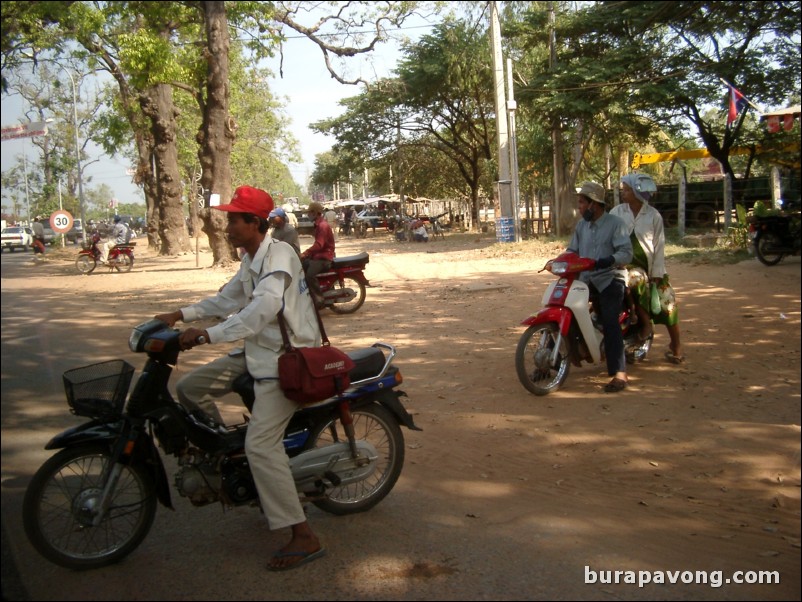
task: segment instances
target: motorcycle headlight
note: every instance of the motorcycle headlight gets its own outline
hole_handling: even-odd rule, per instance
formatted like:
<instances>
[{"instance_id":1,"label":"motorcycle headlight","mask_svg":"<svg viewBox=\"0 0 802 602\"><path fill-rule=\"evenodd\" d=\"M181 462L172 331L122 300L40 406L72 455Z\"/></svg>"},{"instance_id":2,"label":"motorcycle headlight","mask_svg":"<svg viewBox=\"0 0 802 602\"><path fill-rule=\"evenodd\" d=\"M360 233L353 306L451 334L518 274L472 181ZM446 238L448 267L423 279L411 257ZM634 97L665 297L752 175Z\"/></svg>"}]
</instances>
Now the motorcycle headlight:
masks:
<instances>
[{"instance_id":1,"label":"motorcycle headlight","mask_svg":"<svg viewBox=\"0 0 802 602\"><path fill-rule=\"evenodd\" d=\"M141 331L137 329L133 329L129 337L128 343L130 351L137 352L139 343L143 335Z\"/></svg>"},{"instance_id":2,"label":"motorcycle headlight","mask_svg":"<svg viewBox=\"0 0 802 602\"><path fill-rule=\"evenodd\" d=\"M143 350L140 346L143 338L154 333L164 329L168 326L165 323L155 319L151 319L134 327L129 337L129 347L131 351L138 352Z\"/></svg>"},{"instance_id":3,"label":"motorcycle headlight","mask_svg":"<svg viewBox=\"0 0 802 602\"><path fill-rule=\"evenodd\" d=\"M550 271L555 275L559 274L563 274L567 272L568 266L568 262L562 261L555 261L552 262Z\"/></svg>"}]
</instances>

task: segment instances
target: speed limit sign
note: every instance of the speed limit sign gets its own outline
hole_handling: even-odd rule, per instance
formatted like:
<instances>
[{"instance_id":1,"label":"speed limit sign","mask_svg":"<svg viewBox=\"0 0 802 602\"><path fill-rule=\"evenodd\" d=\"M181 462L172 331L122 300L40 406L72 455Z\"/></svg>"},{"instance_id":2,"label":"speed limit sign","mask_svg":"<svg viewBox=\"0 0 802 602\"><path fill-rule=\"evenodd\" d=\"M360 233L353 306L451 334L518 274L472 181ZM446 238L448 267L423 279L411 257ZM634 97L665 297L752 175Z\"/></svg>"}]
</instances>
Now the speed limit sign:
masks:
<instances>
[{"instance_id":1,"label":"speed limit sign","mask_svg":"<svg viewBox=\"0 0 802 602\"><path fill-rule=\"evenodd\" d=\"M73 217L67 210L59 210L52 213L50 217L50 225L54 232L61 234L67 233L73 227Z\"/></svg>"}]
</instances>

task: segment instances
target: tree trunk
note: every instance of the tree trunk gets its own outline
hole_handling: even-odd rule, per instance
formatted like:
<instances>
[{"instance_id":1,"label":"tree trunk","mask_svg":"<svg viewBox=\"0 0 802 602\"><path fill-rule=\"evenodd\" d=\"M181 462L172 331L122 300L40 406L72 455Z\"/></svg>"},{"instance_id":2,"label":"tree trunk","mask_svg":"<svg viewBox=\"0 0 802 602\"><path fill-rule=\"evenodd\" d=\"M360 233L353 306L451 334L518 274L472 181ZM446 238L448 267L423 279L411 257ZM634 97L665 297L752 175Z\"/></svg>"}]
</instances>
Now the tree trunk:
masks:
<instances>
[{"instance_id":1,"label":"tree trunk","mask_svg":"<svg viewBox=\"0 0 802 602\"><path fill-rule=\"evenodd\" d=\"M177 111L173 103L171 86L167 84L157 84L140 95L140 104L145 115L150 119L153 138L153 152L159 227L159 235L161 240L160 255L174 255L190 250L183 215L180 179L176 143L176 123Z\"/></svg>"},{"instance_id":2,"label":"tree trunk","mask_svg":"<svg viewBox=\"0 0 802 602\"><path fill-rule=\"evenodd\" d=\"M158 250L160 245L158 233L159 228L158 209L158 189L152 167L153 163L153 145L151 136L143 134L140 130L135 130L135 138L138 157L138 165L134 178L134 182L143 188L146 206L146 229L149 248Z\"/></svg>"},{"instance_id":3,"label":"tree trunk","mask_svg":"<svg viewBox=\"0 0 802 602\"><path fill-rule=\"evenodd\" d=\"M232 195L232 177L230 163L230 155L235 137L236 126L229 114L229 50L230 42L224 1L204 1L203 6L208 45L206 58L208 63L206 102L203 107L203 120L197 136L199 147L198 154L202 171L201 182L204 189L218 195L221 203L227 203ZM224 263L238 259L236 252L225 236L226 219L222 212L205 208L200 215L204 223L203 230L207 235L215 264Z\"/></svg>"},{"instance_id":4,"label":"tree trunk","mask_svg":"<svg viewBox=\"0 0 802 602\"><path fill-rule=\"evenodd\" d=\"M552 123L554 195L552 205L550 209L550 220L557 236L561 236L572 231L574 223L574 204L570 202L567 192L562 133L559 120L555 118Z\"/></svg>"},{"instance_id":5,"label":"tree trunk","mask_svg":"<svg viewBox=\"0 0 802 602\"><path fill-rule=\"evenodd\" d=\"M627 146L621 143L617 150L617 161L618 177L620 182L620 178L629 173L629 152ZM617 184L614 189L614 196L616 204L620 204L620 190Z\"/></svg>"}]
</instances>

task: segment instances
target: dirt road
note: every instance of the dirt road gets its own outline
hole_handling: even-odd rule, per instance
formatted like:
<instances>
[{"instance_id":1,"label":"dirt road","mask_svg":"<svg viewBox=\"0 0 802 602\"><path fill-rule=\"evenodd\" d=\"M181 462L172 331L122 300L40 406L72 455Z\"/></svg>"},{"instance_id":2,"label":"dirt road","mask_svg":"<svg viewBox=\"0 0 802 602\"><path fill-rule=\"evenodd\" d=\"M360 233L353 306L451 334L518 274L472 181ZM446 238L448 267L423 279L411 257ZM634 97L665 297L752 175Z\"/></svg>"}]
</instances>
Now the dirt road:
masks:
<instances>
[{"instance_id":1,"label":"dirt road","mask_svg":"<svg viewBox=\"0 0 802 602\"><path fill-rule=\"evenodd\" d=\"M329 599L385 600L548 599L784 600L800 599L800 260L794 257L771 269L751 260L732 265L696 265L667 260L679 301L687 362L679 367L663 360L669 337L660 326L650 358L630 368L630 388L613 396L600 390L607 379L603 366L573 367L563 390L544 398L528 394L516 379L513 357L523 318L536 309L551 274L537 272L562 243L493 244L493 239L456 235L429 244L399 244L379 234L364 241L339 241L338 256L369 250L368 276L373 284L364 307L354 316L323 315L332 342L352 349L383 339L398 346L409 407L423 432L407 432L407 461L399 483L387 499L367 514L337 518L310 507L309 518L328 548L327 558L280 576L263 570L267 555L282 544L287 534L270 532L257 509L194 508L173 491L176 513L160 507L154 529L139 549L120 565L84 574L63 570L38 557L26 541L20 523L21 498L30 476L49 454L41 448L54 432L79 423L65 411L61 371L120 356L139 367L142 361L125 346L130 327L160 312L174 309L215 291L233 272L209 267L210 255L162 258L140 251L133 273L78 276L70 262L53 257L44 266L8 269L4 255L2 287L2 517L10 548L30 600ZM181 357L180 374L225 350L205 347ZM237 421L242 409L229 403L223 415ZM777 579L780 584L737 584L736 580Z\"/></svg>"}]
</instances>

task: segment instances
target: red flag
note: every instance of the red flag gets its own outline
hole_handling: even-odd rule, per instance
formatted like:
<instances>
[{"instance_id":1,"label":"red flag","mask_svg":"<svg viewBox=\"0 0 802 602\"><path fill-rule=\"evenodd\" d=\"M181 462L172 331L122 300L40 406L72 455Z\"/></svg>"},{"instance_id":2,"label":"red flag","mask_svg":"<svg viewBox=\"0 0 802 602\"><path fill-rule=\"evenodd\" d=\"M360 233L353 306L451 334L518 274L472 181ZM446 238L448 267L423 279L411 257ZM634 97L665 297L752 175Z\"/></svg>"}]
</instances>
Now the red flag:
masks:
<instances>
[{"instance_id":1,"label":"red flag","mask_svg":"<svg viewBox=\"0 0 802 602\"><path fill-rule=\"evenodd\" d=\"M730 126L736 120L739 113L747 107L747 102L744 96L737 89L730 85L729 84L730 95L728 116L727 121L727 125Z\"/></svg>"}]
</instances>

